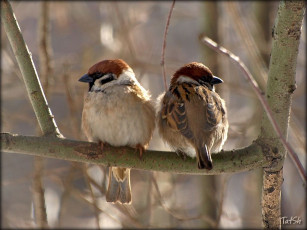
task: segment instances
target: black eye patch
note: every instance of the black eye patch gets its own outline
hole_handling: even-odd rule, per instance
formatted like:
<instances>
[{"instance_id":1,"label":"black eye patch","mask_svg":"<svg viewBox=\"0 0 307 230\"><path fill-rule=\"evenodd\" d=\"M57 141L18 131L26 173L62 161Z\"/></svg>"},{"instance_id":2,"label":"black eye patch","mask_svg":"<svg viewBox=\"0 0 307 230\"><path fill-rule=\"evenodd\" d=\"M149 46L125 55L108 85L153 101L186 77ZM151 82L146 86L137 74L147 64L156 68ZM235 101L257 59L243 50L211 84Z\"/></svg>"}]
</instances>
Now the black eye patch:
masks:
<instances>
[{"instance_id":1,"label":"black eye patch","mask_svg":"<svg viewBox=\"0 0 307 230\"><path fill-rule=\"evenodd\" d=\"M211 80L207 80L211 78L208 78L210 77L204 76L197 81L202 85L208 87L211 91L213 88L213 84L209 81Z\"/></svg>"},{"instance_id":2,"label":"black eye patch","mask_svg":"<svg viewBox=\"0 0 307 230\"><path fill-rule=\"evenodd\" d=\"M92 78L96 80L97 79L101 78L104 74L105 73L95 73L90 76L94 77Z\"/></svg>"},{"instance_id":3,"label":"black eye patch","mask_svg":"<svg viewBox=\"0 0 307 230\"><path fill-rule=\"evenodd\" d=\"M106 74L99 77L101 78L102 77L104 78L100 80L101 85L105 84L111 81L116 80L113 74L109 73L110 74Z\"/></svg>"}]
</instances>

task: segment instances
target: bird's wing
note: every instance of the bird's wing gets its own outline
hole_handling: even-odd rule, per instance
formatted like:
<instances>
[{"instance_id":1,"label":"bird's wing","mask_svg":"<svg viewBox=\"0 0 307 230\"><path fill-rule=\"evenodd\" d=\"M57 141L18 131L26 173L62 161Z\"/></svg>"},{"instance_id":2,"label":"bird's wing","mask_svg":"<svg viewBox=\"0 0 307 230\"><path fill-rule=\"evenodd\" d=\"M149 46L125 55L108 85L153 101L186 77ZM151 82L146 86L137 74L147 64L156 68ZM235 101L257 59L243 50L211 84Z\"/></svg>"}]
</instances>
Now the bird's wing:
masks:
<instances>
[{"instance_id":1,"label":"bird's wing","mask_svg":"<svg viewBox=\"0 0 307 230\"><path fill-rule=\"evenodd\" d=\"M225 115L225 111L222 105L222 103L219 97L216 93L211 91L205 87L201 86L199 86L194 88L198 98L195 101L199 100L196 104L192 103L191 104L193 108L194 106L196 111L192 111L192 109L188 109L195 114L200 113L199 116L203 116L204 120L204 121L201 123L205 125L201 127L206 131L209 131L215 128L222 120L224 115ZM204 106L198 106L202 104ZM193 119L191 119L192 121L193 123Z\"/></svg>"},{"instance_id":2,"label":"bird's wing","mask_svg":"<svg viewBox=\"0 0 307 230\"><path fill-rule=\"evenodd\" d=\"M181 133L185 137L190 140L194 140L194 136L192 132L189 127L186 109L185 101L187 100L186 96L188 97L188 95L185 96L181 90L185 90L179 85L177 86L170 90L172 91L167 92L163 100L162 105L161 115L162 119L166 120L168 126L174 130Z\"/></svg>"},{"instance_id":3,"label":"bird's wing","mask_svg":"<svg viewBox=\"0 0 307 230\"><path fill-rule=\"evenodd\" d=\"M173 129L179 132L188 139L192 141L195 136L203 132L208 132L215 128L221 121L223 116L225 113L222 106L217 94L202 86L197 86L189 84L180 84L172 88L171 91L166 94L163 101L161 114L162 118L166 120L168 125Z\"/></svg>"}]
</instances>

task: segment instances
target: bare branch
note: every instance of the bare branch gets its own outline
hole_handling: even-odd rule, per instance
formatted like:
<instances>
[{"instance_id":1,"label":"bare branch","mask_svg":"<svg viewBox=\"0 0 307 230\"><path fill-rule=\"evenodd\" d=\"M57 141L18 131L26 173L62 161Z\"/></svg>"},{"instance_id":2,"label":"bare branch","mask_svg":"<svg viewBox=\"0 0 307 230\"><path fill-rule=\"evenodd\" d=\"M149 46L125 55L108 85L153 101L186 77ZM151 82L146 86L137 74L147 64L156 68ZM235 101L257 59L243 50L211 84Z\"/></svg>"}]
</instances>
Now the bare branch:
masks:
<instances>
[{"instance_id":1,"label":"bare branch","mask_svg":"<svg viewBox=\"0 0 307 230\"><path fill-rule=\"evenodd\" d=\"M203 219L207 224L208 222L209 227L212 227L216 225L215 222L215 220L208 216L199 214L199 215L188 217L179 213L175 212L169 208L167 206L162 198L162 195L160 191L159 187L155 178L153 176L152 178L152 182L154 186L157 193L158 198L157 198L160 204L167 213L176 219L180 221L185 221Z\"/></svg>"},{"instance_id":2,"label":"bare branch","mask_svg":"<svg viewBox=\"0 0 307 230\"><path fill-rule=\"evenodd\" d=\"M36 116L41 129L45 135L54 135L60 137L62 136L58 129L55 121L44 94L39 80L37 74L31 55L26 45L22 35L17 21L15 17L12 9L10 3L6 0L1 1L1 19L5 30L22 74L27 90L28 94Z\"/></svg>"},{"instance_id":3,"label":"bare branch","mask_svg":"<svg viewBox=\"0 0 307 230\"><path fill-rule=\"evenodd\" d=\"M260 87L261 90L264 90L266 85L268 69L265 64L263 58L262 58L258 47L247 25L246 24L245 20L241 20L242 16L242 14L239 9L239 4L236 2L230 1L226 3L227 9L227 11L231 17L232 19L233 24L237 29L237 30L241 36L241 40L248 52L251 58L253 64L251 67L255 75L255 79Z\"/></svg>"},{"instance_id":4,"label":"bare branch","mask_svg":"<svg viewBox=\"0 0 307 230\"><path fill-rule=\"evenodd\" d=\"M213 154L212 158L214 163L213 170L198 170L195 159L188 158L184 161L173 152L150 151L146 151L141 161L135 149L128 147L117 147L105 146L102 154L97 143L71 140L59 138L14 135L7 133L1 133L1 144L3 152L17 153L40 156L80 162L116 166L144 170L186 174L192 174L213 175L217 174L239 172L261 167L267 167L268 163L265 159L260 145L255 142L249 146L241 149L227 151L223 151L218 154Z\"/></svg>"},{"instance_id":5,"label":"bare branch","mask_svg":"<svg viewBox=\"0 0 307 230\"><path fill-rule=\"evenodd\" d=\"M91 181L90 183L91 179L90 176L89 176L87 171L88 167L88 165L83 165L83 173L85 180L85 181L90 192L90 197L91 195L92 202L91 202L94 208L94 213L97 226L98 229L101 229L100 222L99 214L100 214L98 210L99 210L96 197L92 188Z\"/></svg>"},{"instance_id":6,"label":"bare branch","mask_svg":"<svg viewBox=\"0 0 307 230\"><path fill-rule=\"evenodd\" d=\"M165 55L166 43L168 30L172 13L175 4L175 0L173 0L169 13L165 29L164 33L163 42L161 58L161 62L163 78L164 82L165 91L167 91L166 72L165 74Z\"/></svg>"},{"instance_id":7,"label":"bare branch","mask_svg":"<svg viewBox=\"0 0 307 230\"><path fill-rule=\"evenodd\" d=\"M273 117L272 111L269 106L267 101L263 95L263 93L258 86L257 82L256 82L248 69L238 56L235 55L231 52L225 48L219 45L209 38L205 36L202 35L200 38L202 42L203 42L210 47L218 52L219 52L227 56L236 64L237 64L244 74L244 75L247 80L251 85L262 105L276 133L282 142L285 148L289 151L291 159L292 159L298 170L303 181L306 182L307 177L304 169L296 154L291 146L286 140L279 127L276 121Z\"/></svg>"},{"instance_id":8,"label":"bare branch","mask_svg":"<svg viewBox=\"0 0 307 230\"><path fill-rule=\"evenodd\" d=\"M38 29L39 41L39 52L40 74L44 91L45 95L48 97L50 82L52 75L51 56L52 52L51 45L50 22L50 16L49 12L50 6L50 2L46 1L42 1L41 3L40 1L41 7L41 9Z\"/></svg>"},{"instance_id":9,"label":"bare branch","mask_svg":"<svg viewBox=\"0 0 307 230\"><path fill-rule=\"evenodd\" d=\"M34 162L34 166L33 187L33 200L35 216L35 221L38 227L42 229L48 228L47 216L46 211L45 201L43 184L41 179L43 171L43 158L39 157L35 157Z\"/></svg>"}]
</instances>

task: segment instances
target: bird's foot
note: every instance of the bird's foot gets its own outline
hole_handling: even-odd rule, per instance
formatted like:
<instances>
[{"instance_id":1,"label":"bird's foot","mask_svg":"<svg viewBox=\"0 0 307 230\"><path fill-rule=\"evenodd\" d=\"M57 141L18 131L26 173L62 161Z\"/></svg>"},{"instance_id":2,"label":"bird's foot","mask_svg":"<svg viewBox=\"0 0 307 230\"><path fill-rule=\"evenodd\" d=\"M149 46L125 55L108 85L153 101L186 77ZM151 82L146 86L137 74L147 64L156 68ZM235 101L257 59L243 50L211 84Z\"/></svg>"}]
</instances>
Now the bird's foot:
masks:
<instances>
[{"instance_id":1,"label":"bird's foot","mask_svg":"<svg viewBox=\"0 0 307 230\"><path fill-rule=\"evenodd\" d=\"M141 160L142 159L143 151L144 153L145 149L141 144L137 144L136 146L136 150L140 151L139 152L139 156Z\"/></svg>"},{"instance_id":2,"label":"bird's foot","mask_svg":"<svg viewBox=\"0 0 307 230\"><path fill-rule=\"evenodd\" d=\"M99 159L103 157L103 149L105 145L103 142L99 141L98 142L98 147L97 152L93 153L95 152L91 152L87 154L87 159Z\"/></svg>"},{"instance_id":3,"label":"bird's foot","mask_svg":"<svg viewBox=\"0 0 307 230\"><path fill-rule=\"evenodd\" d=\"M184 160L186 160L187 156L188 155L184 154L186 153L180 150L176 150L176 154Z\"/></svg>"}]
</instances>

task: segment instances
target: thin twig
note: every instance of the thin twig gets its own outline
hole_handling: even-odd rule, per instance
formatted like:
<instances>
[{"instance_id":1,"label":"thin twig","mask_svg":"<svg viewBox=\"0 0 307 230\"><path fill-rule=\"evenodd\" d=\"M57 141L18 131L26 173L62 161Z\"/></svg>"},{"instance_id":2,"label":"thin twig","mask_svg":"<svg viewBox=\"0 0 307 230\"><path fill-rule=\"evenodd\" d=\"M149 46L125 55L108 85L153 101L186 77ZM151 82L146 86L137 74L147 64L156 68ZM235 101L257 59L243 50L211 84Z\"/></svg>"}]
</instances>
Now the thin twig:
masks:
<instances>
[{"instance_id":1,"label":"thin twig","mask_svg":"<svg viewBox=\"0 0 307 230\"><path fill-rule=\"evenodd\" d=\"M110 213L108 209L108 211L106 211L97 206L94 206L92 202L87 199L80 191L72 187L71 190L70 194L77 198L83 201L84 201L90 205L92 205L98 212L103 213L111 219L117 223L122 224L118 218L114 217L113 216L108 213Z\"/></svg>"},{"instance_id":2,"label":"thin twig","mask_svg":"<svg viewBox=\"0 0 307 230\"><path fill-rule=\"evenodd\" d=\"M50 28L50 6L50 2L46 1L42 1L41 4L41 11L38 30L39 38L39 55L40 71L40 75L42 82L43 87L46 97L48 97L50 82L52 75L51 57L52 51L51 41Z\"/></svg>"},{"instance_id":3,"label":"thin twig","mask_svg":"<svg viewBox=\"0 0 307 230\"><path fill-rule=\"evenodd\" d=\"M88 167L88 165L82 165L83 167L83 173L87 186L90 191L90 195L92 200L92 202L91 202L94 208L94 212L96 223L99 230L101 228L100 224L100 220L99 215L100 214L98 210L97 200L93 191L92 186L90 180L90 176L89 176L87 171Z\"/></svg>"},{"instance_id":4,"label":"thin twig","mask_svg":"<svg viewBox=\"0 0 307 230\"><path fill-rule=\"evenodd\" d=\"M154 186L157 193L158 199L160 203L160 204L166 212L170 214L171 216L180 221L186 221L202 219L212 226L215 226L215 221L210 217L205 216L200 214L196 216L192 217L188 217L184 215L182 215L178 213L174 213L174 211L167 207L163 199L159 188L156 180L152 175L152 182Z\"/></svg>"},{"instance_id":5,"label":"thin twig","mask_svg":"<svg viewBox=\"0 0 307 230\"><path fill-rule=\"evenodd\" d=\"M260 53L260 51L257 45L253 36L251 35L249 27L247 26L245 21L239 19L243 18L238 6L239 4L235 2L227 2L226 7L227 5L227 11L233 20L233 24L237 30L241 37L242 42L249 53L252 60L252 70L258 70L253 72L255 73L257 78L255 78L259 84L261 90L264 90L266 85L268 69L266 66L264 61Z\"/></svg>"},{"instance_id":6,"label":"thin twig","mask_svg":"<svg viewBox=\"0 0 307 230\"><path fill-rule=\"evenodd\" d=\"M46 209L45 201L44 190L42 182L43 164L43 158L41 157L35 157L34 160L34 170L33 185L32 183L33 189L33 200L35 216L35 221L37 225L37 227L43 229L48 228L47 216Z\"/></svg>"},{"instance_id":7,"label":"thin twig","mask_svg":"<svg viewBox=\"0 0 307 230\"><path fill-rule=\"evenodd\" d=\"M236 64L237 64L244 74L245 75L243 75L246 79L251 85L262 105L275 131L278 136L282 142L282 143L289 153L292 160L296 166L303 181L305 184L307 179L306 174L304 168L301 163L298 157L291 146L286 140L283 136L281 131L276 121L273 117L273 115L269 105L268 105L267 101L263 95L263 93L258 86L256 82L248 69L238 56L235 55L231 52L225 48L219 45L215 42L209 38L201 34L200 39L201 41L210 47L214 50L223 54L227 56Z\"/></svg>"},{"instance_id":8,"label":"thin twig","mask_svg":"<svg viewBox=\"0 0 307 230\"><path fill-rule=\"evenodd\" d=\"M62 176L58 175L58 180L53 180L57 183L61 186L62 186L64 190L61 195L60 198L60 205L58 213L57 222L57 228L61 228L63 226L65 218L64 214L68 212L67 209L68 206L66 200L70 197L72 188L73 187L72 183L75 178L77 172L80 172L77 170L78 163L72 162L70 166L69 171L64 174L64 176Z\"/></svg>"},{"instance_id":9,"label":"thin twig","mask_svg":"<svg viewBox=\"0 0 307 230\"><path fill-rule=\"evenodd\" d=\"M175 0L173 0L169 13L165 29L164 34L162 50L161 61L162 70L164 83L165 91L167 91L166 72L165 74L165 55L166 43L168 30L170 22L171 17L175 3Z\"/></svg>"},{"instance_id":10,"label":"thin twig","mask_svg":"<svg viewBox=\"0 0 307 230\"><path fill-rule=\"evenodd\" d=\"M222 188L220 189L221 191L220 201L218 206L217 213L218 213L217 215L216 222L216 226L214 226L214 228L218 228L219 225L221 221L221 217L223 212L223 208L225 196L226 190L227 192L227 187L230 175L226 175L223 179Z\"/></svg>"},{"instance_id":11,"label":"thin twig","mask_svg":"<svg viewBox=\"0 0 307 230\"><path fill-rule=\"evenodd\" d=\"M81 139L81 133L79 127L81 127L78 121L76 116L75 116L78 112L78 110L76 104L76 95L72 90L71 82L70 80L70 76L67 71L68 68L69 70L69 66L66 62L63 66L64 72L62 76L62 77L64 84L65 93L69 110L69 120L74 138L79 139Z\"/></svg>"}]
</instances>

